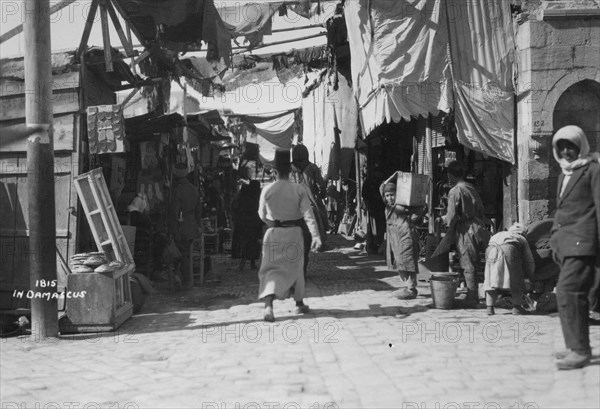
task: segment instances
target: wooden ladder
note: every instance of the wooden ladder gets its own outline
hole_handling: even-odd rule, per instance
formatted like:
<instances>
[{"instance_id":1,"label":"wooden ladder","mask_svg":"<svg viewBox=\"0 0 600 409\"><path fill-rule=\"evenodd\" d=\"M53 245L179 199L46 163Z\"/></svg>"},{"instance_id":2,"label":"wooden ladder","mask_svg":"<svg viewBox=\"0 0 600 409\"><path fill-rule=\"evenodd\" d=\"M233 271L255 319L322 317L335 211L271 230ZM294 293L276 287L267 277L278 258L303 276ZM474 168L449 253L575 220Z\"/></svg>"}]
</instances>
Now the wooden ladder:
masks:
<instances>
[{"instance_id":1,"label":"wooden ladder","mask_svg":"<svg viewBox=\"0 0 600 409\"><path fill-rule=\"evenodd\" d=\"M126 239L121 227L100 167L84 174L80 175L74 179L75 186L84 209L97 246L99 250L104 252L110 258L131 265L134 261Z\"/></svg>"}]
</instances>

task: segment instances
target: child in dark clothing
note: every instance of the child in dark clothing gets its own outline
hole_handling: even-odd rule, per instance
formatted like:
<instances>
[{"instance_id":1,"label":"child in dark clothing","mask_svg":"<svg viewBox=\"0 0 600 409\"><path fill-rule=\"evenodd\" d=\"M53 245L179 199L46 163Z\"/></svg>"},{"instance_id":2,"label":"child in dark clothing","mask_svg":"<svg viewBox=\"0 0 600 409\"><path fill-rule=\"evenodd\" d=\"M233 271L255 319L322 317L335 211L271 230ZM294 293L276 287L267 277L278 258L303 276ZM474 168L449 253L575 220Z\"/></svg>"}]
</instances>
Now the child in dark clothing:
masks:
<instances>
[{"instance_id":1,"label":"child in dark clothing","mask_svg":"<svg viewBox=\"0 0 600 409\"><path fill-rule=\"evenodd\" d=\"M395 294L398 299L406 300L417 298L417 282L419 247L418 237L414 223L419 217L420 208L402 206L396 203L396 183L392 182L396 180L396 173L381 185L380 190L381 196L386 205L385 213L386 221L386 259L388 268L397 271L403 283L403 288Z\"/></svg>"}]
</instances>

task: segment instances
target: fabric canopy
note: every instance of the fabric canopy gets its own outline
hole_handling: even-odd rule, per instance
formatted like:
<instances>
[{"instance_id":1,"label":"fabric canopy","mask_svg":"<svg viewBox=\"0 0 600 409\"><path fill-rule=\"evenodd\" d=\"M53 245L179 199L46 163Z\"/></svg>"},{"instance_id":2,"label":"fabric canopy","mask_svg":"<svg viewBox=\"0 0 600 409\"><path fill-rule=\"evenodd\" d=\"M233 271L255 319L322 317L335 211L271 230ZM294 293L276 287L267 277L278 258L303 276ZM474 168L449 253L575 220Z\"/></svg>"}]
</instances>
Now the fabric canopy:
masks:
<instances>
[{"instance_id":1,"label":"fabric canopy","mask_svg":"<svg viewBox=\"0 0 600 409\"><path fill-rule=\"evenodd\" d=\"M273 162L276 149L291 149L293 137L296 130L296 110L271 115L257 116L249 116L245 115L239 116L239 119L253 131L251 136L247 138L247 142L255 143L259 145L260 149L260 157L262 162L269 164Z\"/></svg>"},{"instance_id":2,"label":"fabric canopy","mask_svg":"<svg viewBox=\"0 0 600 409\"><path fill-rule=\"evenodd\" d=\"M446 79L444 73L448 63L446 58L447 26L438 0L411 0L399 1L377 0L359 0L346 3L345 11L351 54L352 81L361 113L361 120L365 133L370 133L375 127L383 122L397 122L402 119L409 120L411 116L436 114L439 109L448 110L447 99L441 97L445 92Z\"/></svg>"},{"instance_id":3,"label":"fabric canopy","mask_svg":"<svg viewBox=\"0 0 600 409\"><path fill-rule=\"evenodd\" d=\"M438 0L406 0L394 2L385 0L358 0L346 3L345 14L351 51L354 91L359 103L361 124L365 133L369 133L379 124L420 116L435 115L441 110L447 112L454 107L459 141L469 148L514 164L513 132L514 126L512 72L514 57L514 43L509 2L501 0L446 1Z\"/></svg>"},{"instance_id":4,"label":"fabric canopy","mask_svg":"<svg viewBox=\"0 0 600 409\"><path fill-rule=\"evenodd\" d=\"M203 34L202 22L206 17L207 5L212 5L212 0L181 0L177 1L165 0L115 0L115 4L125 19L132 27L139 39L143 43L156 41L159 37L163 45L167 45L172 49L180 50L185 49L191 44L200 44Z\"/></svg>"},{"instance_id":5,"label":"fabric canopy","mask_svg":"<svg viewBox=\"0 0 600 409\"><path fill-rule=\"evenodd\" d=\"M203 28L203 38L208 44L208 57L215 60L222 59L228 66L231 52L231 39L244 35L249 43L249 48L253 48L262 42L263 34L271 34L271 18L284 2L256 3L225 2L216 6L212 2L207 4L207 10L204 15Z\"/></svg>"},{"instance_id":6,"label":"fabric canopy","mask_svg":"<svg viewBox=\"0 0 600 409\"><path fill-rule=\"evenodd\" d=\"M472 149L514 164L514 89L512 84L514 56L514 41L512 27L512 17L509 5L503 0L467 1L452 1L452 8L448 10L449 21L457 23L449 25L451 63L456 107L455 114L458 140L464 145ZM461 23L465 19L469 24Z\"/></svg>"},{"instance_id":7,"label":"fabric canopy","mask_svg":"<svg viewBox=\"0 0 600 409\"><path fill-rule=\"evenodd\" d=\"M256 130L257 135L263 138L279 148L287 149L291 148L291 144L295 128L294 129L295 117L295 113L292 112L285 115L263 122L254 122L253 124ZM259 146L260 144L260 138L259 140Z\"/></svg>"}]
</instances>

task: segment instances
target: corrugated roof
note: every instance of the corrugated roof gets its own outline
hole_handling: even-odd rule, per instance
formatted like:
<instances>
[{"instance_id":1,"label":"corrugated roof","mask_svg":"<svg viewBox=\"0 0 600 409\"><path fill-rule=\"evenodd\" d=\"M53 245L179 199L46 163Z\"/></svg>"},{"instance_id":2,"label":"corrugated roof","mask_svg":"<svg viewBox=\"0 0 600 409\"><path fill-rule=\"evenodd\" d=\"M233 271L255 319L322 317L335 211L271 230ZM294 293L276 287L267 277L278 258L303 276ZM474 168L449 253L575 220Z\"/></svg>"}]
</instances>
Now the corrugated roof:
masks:
<instances>
[{"instance_id":1,"label":"corrugated roof","mask_svg":"<svg viewBox=\"0 0 600 409\"><path fill-rule=\"evenodd\" d=\"M114 72L106 72L104 61L104 53L102 48L94 47L86 51L84 59L88 68L100 77L103 82L112 87L119 87L122 82L134 83L138 78L133 74L126 63L118 59L113 60ZM79 66L75 60L76 50L56 53L51 54L52 75L58 75L70 72L78 72ZM18 81L24 81L25 77L24 62L24 57L16 57L18 58L0 59L0 78L5 79L10 79ZM124 57L121 53L113 49L113 58L119 58Z\"/></svg>"},{"instance_id":2,"label":"corrugated roof","mask_svg":"<svg viewBox=\"0 0 600 409\"><path fill-rule=\"evenodd\" d=\"M0 78L11 78L24 80L25 75L24 68L24 57L21 57L5 59L0 59ZM51 56L51 60L52 74L55 75L77 70L73 68L74 62L75 51L65 51L67 52L53 53Z\"/></svg>"}]
</instances>

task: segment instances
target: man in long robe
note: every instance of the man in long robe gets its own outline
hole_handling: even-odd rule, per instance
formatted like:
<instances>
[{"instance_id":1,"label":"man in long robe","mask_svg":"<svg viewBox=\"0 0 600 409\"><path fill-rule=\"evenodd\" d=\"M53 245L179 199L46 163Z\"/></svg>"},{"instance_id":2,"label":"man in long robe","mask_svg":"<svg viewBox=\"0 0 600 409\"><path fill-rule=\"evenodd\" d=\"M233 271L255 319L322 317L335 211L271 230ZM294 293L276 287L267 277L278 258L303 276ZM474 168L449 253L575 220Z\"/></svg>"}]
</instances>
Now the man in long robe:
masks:
<instances>
[{"instance_id":1,"label":"man in long robe","mask_svg":"<svg viewBox=\"0 0 600 409\"><path fill-rule=\"evenodd\" d=\"M319 231L311 205L307 189L301 184L289 182L290 164L290 152L277 150L275 160L277 180L263 189L260 197L258 215L269 226L263 238L262 259L259 274L259 299L265 300L264 320L268 322L274 322L273 299L284 299L292 295L296 303L296 313L305 313L309 311L308 306L304 304L303 300L305 292L305 279L304 272L306 260L305 251L305 233L303 228L304 224L312 236L311 247L317 250L321 245Z\"/></svg>"}]
</instances>

